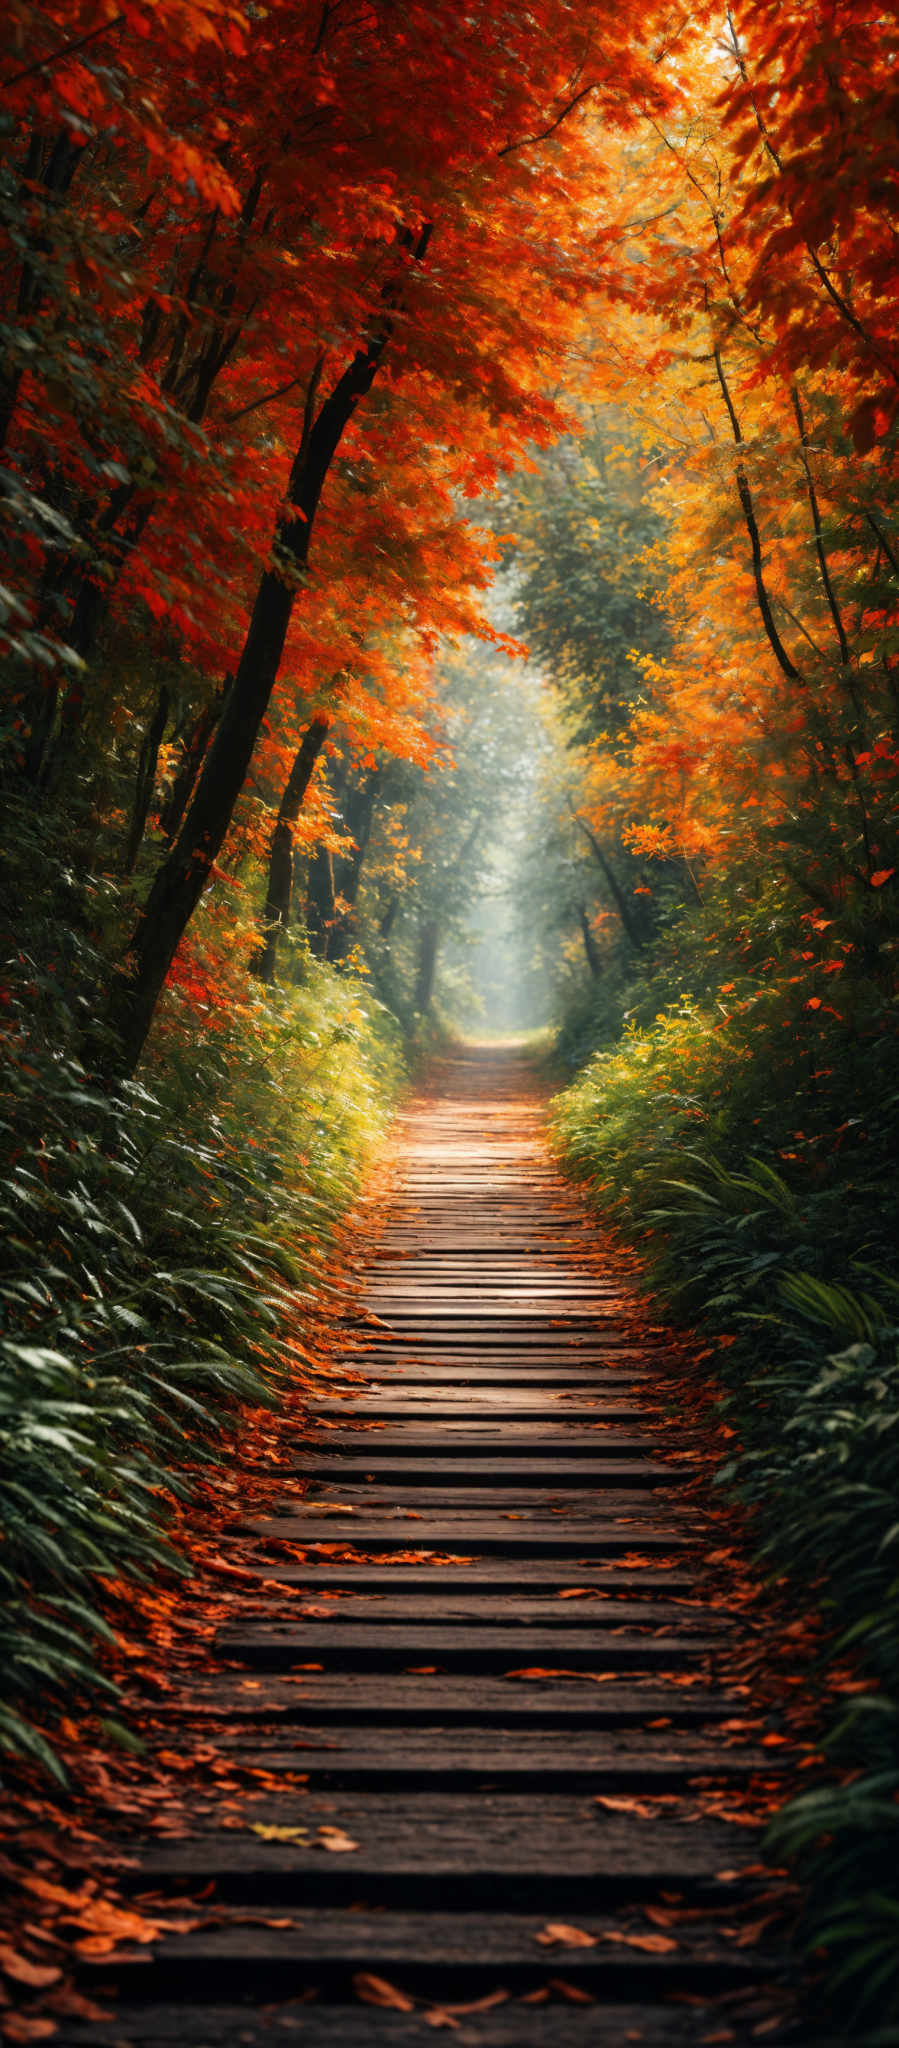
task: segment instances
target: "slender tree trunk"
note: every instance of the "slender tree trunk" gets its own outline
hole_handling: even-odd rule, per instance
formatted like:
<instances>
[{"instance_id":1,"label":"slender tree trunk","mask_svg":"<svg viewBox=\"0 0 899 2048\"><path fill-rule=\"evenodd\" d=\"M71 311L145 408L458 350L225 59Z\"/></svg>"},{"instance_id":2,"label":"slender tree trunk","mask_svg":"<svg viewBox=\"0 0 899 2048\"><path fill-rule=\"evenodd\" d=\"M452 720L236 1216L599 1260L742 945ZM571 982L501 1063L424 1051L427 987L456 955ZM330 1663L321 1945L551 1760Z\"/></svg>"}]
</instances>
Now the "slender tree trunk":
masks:
<instances>
[{"instance_id":1,"label":"slender tree trunk","mask_svg":"<svg viewBox=\"0 0 899 2048\"><path fill-rule=\"evenodd\" d=\"M424 1015L430 1010L433 994L440 934L436 919L429 919L423 925L420 932L418 960L413 1007L418 1014Z\"/></svg>"},{"instance_id":2,"label":"slender tree trunk","mask_svg":"<svg viewBox=\"0 0 899 2048\"><path fill-rule=\"evenodd\" d=\"M276 979L278 938L289 925L292 890L293 864L293 830L331 721L327 713L319 712L308 727L294 761L282 798L271 841L267 890L260 945L251 963L252 969L265 983L270 984Z\"/></svg>"},{"instance_id":3,"label":"slender tree trunk","mask_svg":"<svg viewBox=\"0 0 899 2048\"><path fill-rule=\"evenodd\" d=\"M346 958L356 929L354 910L360 884L363 865L371 834L376 799L382 780L382 770L376 769L351 791L346 806L346 823L353 840L352 852L339 864L335 893L343 905L336 921L328 956L337 964Z\"/></svg>"},{"instance_id":4,"label":"slender tree trunk","mask_svg":"<svg viewBox=\"0 0 899 2048\"><path fill-rule=\"evenodd\" d=\"M736 482L745 524L750 541L755 586L758 605L767 638L783 674L790 680L801 682L803 677L783 645L773 615L769 594L765 580L761 539L752 493L744 463L740 457L736 465ZM745 445L742 430L725 375L720 348L715 348L714 358L719 384L730 421L735 444L739 449Z\"/></svg>"},{"instance_id":5,"label":"slender tree trunk","mask_svg":"<svg viewBox=\"0 0 899 2048\"><path fill-rule=\"evenodd\" d=\"M823 540L823 530L815 483L809 459L809 440L798 387L794 383L791 394L799 436L800 453L803 466L815 540L816 553L821 577L840 651L841 664L848 669L850 659L849 644L832 581Z\"/></svg>"},{"instance_id":6,"label":"slender tree trunk","mask_svg":"<svg viewBox=\"0 0 899 2048\"><path fill-rule=\"evenodd\" d=\"M585 904L578 905L578 915L589 972L592 979L599 979L602 973L602 964L591 922Z\"/></svg>"},{"instance_id":7,"label":"slender tree trunk","mask_svg":"<svg viewBox=\"0 0 899 2048\"><path fill-rule=\"evenodd\" d=\"M399 896L396 892L390 898L379 920L378 930L380 938L386 942L390 939L399 909Z\"/></svg>"},{"instance_id":8,"label":"slender tree trunk","mask_svg":"<svg viewBox=\"0 0 899 2048\"><path fill-rule=\"evenodd\" d=\"M154 788L159 751L168 717L170 701L169 687L163 683L152 718L145 732L139 759L132 816L124 860L125 872L130 874L133 870L142 841Z\"/></svg>"},{"instance_id":9,"label":"slender tree trunk","mask_svg":"<svg viewBox=\"0 0 899 2048\"><path fill-rule=\"evenodd\" d=\"M313 957L324 960L328 955L335 914L335 879L333 858L329 848L318 847L310 858L307 882L305 917L309 947Z\"/></svg>"},{"instance_id":10,"label":"slender tree trunk","mask_svg":"<svg viewBox=\"0 0 899 2048\"><path fill-rule=\"evenodd\" d=\"M179 829L186 810L209 743L217 724L228 692L233 682L233 676L227 675L213 699L203 709L195 721L170 791L162 807L159 823L166 842L170 846Z\"/></svg>"},{"instance_id":11,"label":"slender tree trunk","mask_svg":"<svg viewBox=\"0 0 899 2048\"><path fill-rule=\"evenodd\" d=\"M641 949L645 942L644 936L639 929L630 906L601 843L582 818L578 817L576 821L587 839L611 894L627 937L636 950Z\"/></svg>"},{"instance_id":12,"label":"slender tree trunk","mask_svg":"<svg viewBox=\"0 0 899 2048\"><path fill-rule=\"evenodd\" d=\"M375 800L382 772L378 769L354 787L349 787L345 771L334 792L342 803L344 824L353 843L351 853L335 859L330 852L319 848L310 861L307 891L306 917L310 948L315 957L339 964L347 955L355 927L353 908L358 892L364 858L370 838Z\"/></svg>"}]
</instances>

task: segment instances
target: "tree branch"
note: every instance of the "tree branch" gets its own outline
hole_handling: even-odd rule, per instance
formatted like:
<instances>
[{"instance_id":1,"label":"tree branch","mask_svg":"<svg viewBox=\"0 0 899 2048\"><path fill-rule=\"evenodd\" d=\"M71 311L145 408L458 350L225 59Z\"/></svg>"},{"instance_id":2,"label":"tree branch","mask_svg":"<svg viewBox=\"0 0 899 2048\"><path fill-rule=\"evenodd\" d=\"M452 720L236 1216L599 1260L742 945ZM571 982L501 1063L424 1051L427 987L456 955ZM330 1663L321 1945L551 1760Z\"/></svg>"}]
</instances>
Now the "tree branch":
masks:
<instances>
[{"instance_id":1,"label":"tree branch","mask_svg":"<svg viewBox=\"0 0 899 2048\"><path fill-rule=\"evenodd\" d=\"M61 47L58 51L43 59L37 60L8 79L0 80L0 89L9 91L29 77L48 69L123 25L126 16L120 13L74 41Z\"/></svg>"},{"instance_id":2,"label":"tree branch","mask_svg":"<svg viewBox=\"0 0 899 2048\"><path fill-rule=\"evenodd\" d=\"M738 459L736 470L737 488L751 545L754 577L758 604L767 637L783 674L791 681L802 681L801 673L791 659L780 638L774 618L765 581L761 540L752 493L743 461ZM715 347L714 358L718 380L731 423L735 444L740 448L746 445L725 376L720 349Z\"/></svg>"}]
</instances>

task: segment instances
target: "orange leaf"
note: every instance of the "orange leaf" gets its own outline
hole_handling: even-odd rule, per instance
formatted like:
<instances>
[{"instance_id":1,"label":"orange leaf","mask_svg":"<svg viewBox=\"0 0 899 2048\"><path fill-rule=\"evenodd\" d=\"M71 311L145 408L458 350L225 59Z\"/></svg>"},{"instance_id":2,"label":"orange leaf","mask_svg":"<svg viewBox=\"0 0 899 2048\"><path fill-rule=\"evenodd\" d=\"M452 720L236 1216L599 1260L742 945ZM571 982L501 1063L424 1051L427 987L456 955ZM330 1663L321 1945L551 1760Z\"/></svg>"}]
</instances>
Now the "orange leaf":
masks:
<instances>
[{"instance_id":1,"label":"orange leaf","mask_svg":"<svg viewBox=\"0 0 899 2048\"><path fill-rule=\"evenodd\" d=\"M451 2016L460 2015L465 2015L489 2010L498 2005L508 2001L509 1993L503 1989L498 1989L475 2001L447 2005L441 2009Z\"/></svg>"},{"instance_id":2,"label":"orange leaf","mask_svg":"<svg viewBox=\"0 0 899 2048\"><path fill-rule=\"evenodd\" d=\"M60 1980L62 1973L58 1967L35 1963L6 1943L0 1943L0 1967L5 1975L14 1980L36 1989L44 1988Z\"/></svg>"},{"instance_id":3,"label":"orange leaf","mask_svg":"<svg viewBox=\"0 0 899 2048\"><path fill-rule=\"evenodd\" d=\"M667 1953L676 1950L678 1943L672 1938L660 1933L630 1933L608 1930L604 1932L603 1939L650 1953L657 1954Z\"/></svg>"},{"instance_id":4,"label":"orange leaf","mask_svg":"<svg viewBox=\"0 0 899 2048\"><path fill-rule=\"evenodd\" d=\"M583 1930L565 1923L547 1923L543 1929L536 1934L537 1942L545 1946L562 1945L572 1947L591 1947L596 1945L598 1937L589 1934Z\"/></svg>"},{"instance_id":5,"label":"orange leaf","mask_svg":"<svg viewBox=\"0 0 899 2048\"><path fill-rule=\"evenodd\" d=\"M406 2012L414 2010L414 2001L405 1993L385 1980L371 1973L359 1972L353 1976L352 1982L357 1998L364 2003L386 2009L394 2009Z\"/></svg>"},{"instance_id":6,"label":"orange leaf","mask_svg":"<svg viewBox=\"0 0 899 2048\"><path fill-rule=\"evenodd\" d=\"M896 871L894 867L877 871L871 874L870 879L871 886L874 888L880 888L893 876Z\"/></svg>"},{"instance_id":7,"label":"orange leaf","mask_svg":"<svg viewBox=\"0 0 899 2048\"><path fill-rule=\"evenodd\" d=\"M318 1832L320 1838L319 1846L333 1853L344 1853L359 1850L360 1844L349 1836L344 1830L337 1826L325 1824L320 1826Z\"/></svg>"},{"instance_id":8,"label":"orange leaf","mask_svg":"<svg viewBox=\"0 0 899 2048\"><path fill-rule=\"evenodd\" d=\"M569 2002L585 2005L595 2003L592 1995L580 1987L558 1978L549 1979L552 1988Z\"/></svg>"},{"instance_id":9,"label":"orange leaf","mask_svg":"<svg viewBox=\"0 0 899 2048\"><path fill-rule=\"evenodd\" d=\"M595 1795L594 1803L614 1812L634 1813L642 1818L653 1818L656 1810L645 1802L635 1798L623 1796Z\"/></svg>"}]
</instances>

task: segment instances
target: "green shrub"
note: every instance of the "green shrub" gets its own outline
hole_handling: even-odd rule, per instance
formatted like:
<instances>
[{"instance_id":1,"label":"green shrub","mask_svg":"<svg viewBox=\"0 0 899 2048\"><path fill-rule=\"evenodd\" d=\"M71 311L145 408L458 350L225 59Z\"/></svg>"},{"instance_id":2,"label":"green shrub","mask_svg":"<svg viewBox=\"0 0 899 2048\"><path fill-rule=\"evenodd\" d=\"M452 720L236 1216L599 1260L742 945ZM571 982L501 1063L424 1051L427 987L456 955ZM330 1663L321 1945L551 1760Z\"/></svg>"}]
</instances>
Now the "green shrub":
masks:
<instances>
[{"instance_id":1,"label":"green shrub","mask_svg":"<svg viewBox=\"0 0 899 2048\"><path fill-rule=\"evenodd\" d=\"M871 1681L824 1731L832 1779L786 1804L770 1830L771 1855L792 1862L806 1889L801 1938L817 1965L823 1951L833 2007L861 2026L899 2018L899 1328L896 1036L891 998L878 981L841 987L840 1012L823 1019L781 981L762 985L745 972L725 1002L677 994L651 1022L631 1025L617 1047L596 1053L556 1106L553 1129L565 1164L586 1181L591 1197L641 1249L661 1298L713 1342L723 1411L742 1446L717 1475L752 1510L762 1558L830 1621L826 1662L853 1657Z\"/></svg>"},{"instance_id":2,"label":"green shrub","mask_svg":"<svg viewBox=\"0 0 899 2048\"><path fill-rule=\"evenodd\" d=\"M396 1095L402 1069L396 1031L359 982L321 967L284 992L250 988L238 1017L214 1014L200 1023L177 992L139 1079L103 1087L88 1074L75 1047L79 1004L95 961L89 943L68 927L76 962L56 981L51 926L44 922L44 959L16 956L7 989L0 1110L0 1310L0 1590L4 1610L0 1639L6 1682L0 1739L59 1771L41 1728L80 1688L109 1685L96 1655L105 1633L103 1581L147 1579L161 1568L184 1569L165 1535L172 1499L188 1490L190 1467L216 1456L222 1426L245 1403L273 1403L288 1365L285 1341L325 1282L327 1247Z\"/></svg>"}]
</instances>

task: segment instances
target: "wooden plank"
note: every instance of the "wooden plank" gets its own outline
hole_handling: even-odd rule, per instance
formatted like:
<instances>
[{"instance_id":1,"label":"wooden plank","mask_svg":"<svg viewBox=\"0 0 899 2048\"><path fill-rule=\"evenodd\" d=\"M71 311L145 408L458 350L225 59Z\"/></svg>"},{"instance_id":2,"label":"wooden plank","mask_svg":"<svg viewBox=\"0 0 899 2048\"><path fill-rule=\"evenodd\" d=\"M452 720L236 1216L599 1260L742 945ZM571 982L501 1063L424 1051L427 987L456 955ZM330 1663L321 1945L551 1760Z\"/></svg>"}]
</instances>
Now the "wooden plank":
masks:
<instances>
[{"instance_id":1,"label":"wooden plank","mask_svg":"<svg viewBox=\"0 0 899 2048\"><path fill-rule=\"evenodd\" d=\"M617 1598L560 1600L552 1594L535 1597L509 1591L493 1595L459 1592L454 1586L424 1595L407 1587L392 1584L377 1595L369 1591L354 1599L353 1590L328 1599L297 1570L291 1584L302 1590L291 1603L265 1599L266 1620L281 1626L309 1611L304 1602L311 1602L317 1618L341 1625L429 1625L464 1629L503 1626L542 1627L568 1635L574 1630L588 1628L591 1633L627 1625L659 1631L663 1627L688 1634L699 1630L706 1634L727 1624L719 1614L710 1614L699 1604L691 1608L673 1602L657 1600L629 1601ZM279 1574L260 1573L269 1584Z\"/></svg>"},{"instance_id":2,"label":"wooden plank","mask_svg":"<svg viewBox=\"0 0 899 2048\"><path fill-rule=\"evenodd\" d=\"M709 1638L690 1638L685 1635L624 1634L609 1625L567 1629L562 1644L559 1629L494 1626L490 1631L390 1622L379 1617L376 1624L343 1625L341 1621L273 1624L246 1622L219 1630L215 1640L219 1654L267 1670L283 1669L306 1660L322 1660L330 1670L405 1670L417 1664L435 1663L445 1671L503 1673L513 1665L548 1666L563 1661L572 1668L598 1671L675 1670L698 1663L713 1646Z\"/></svg>"},{"instance_id":3,"label":"wooden plank","mask_svg":"<svg viewBox=\"0 0 899 2048\"><path fill-rule=\"evenodd\" d=\"M716 1820L640 1819L609 1810L584 1795L445 1794L408 1792L297 1793L286 1787L277 1798L256 1800L247 1830L210 1828L176 1840L148 1842L127 1881L139 1889L197 1887L214 1882L221 1898L298 1899L323 1905L363 1899L455 1910L488 1903L495 1910L499 1888L507 1911L532 1906L554 1918L561 1910L647 1898L665 1888L724 1904L732 1901L732 1882L717 1875L759 1861L756 1833ZM318 1828L339 1828L359 1845L353 1852L328 1855ZM296 1829L291 1839L266 1839L257 1829Z\"/></svg>"},{"instance_id":4,"label":"wooden plank","mask_svg":"<svg viewBox=\"0 0 899 2048\"><path fill-rule=\"evenodd\" d=\"M570 1459L561 1451L542 1465L537 1457L498 1457L495 1444L490 1457L484 1456L478 1460L477 1485L473 1487L464 1444L456 1457L417 1455L414 1460L387 1457L375 1442L351 1459L329 1444L327 1459L316 1446L289 1468L299 1476L340 1487L344 1468L357 1485L360 1479L397 1491L443 1489L450 1485L456 1493L480 1494L484 1488L514 1487L519 1495L529 1496L542 1489L558 1493L570 1481L578 1494L587 1488L653 1487L676 1484L692 1476L690 1468L646 1458L599 1458L595 1439L591 1458Z\"/></svg>"},{"instance_id":5,"label":"wooden plank","mask_svg":"<svg viewBox=\"0 0 899 2048\"><path fill-rule=\"evenodd\" d=\"M541 1366L563 1365L568 1361L584 1369L593 1368L605 1379L644 1377L661 1363L660 1355L651 1355L646 1345L611 1333L597 1335L563 1326L553 1329L512 1331L450 1330L429 1335L429 1326L406 1334L368 1324L352 1342L349 1337L341 1348L341 1362L354 1368L379 1369L382 1360L425 1362L430 1353L438 1364L471 1363L482 1357L519 1366L526 1375Z\"/></svg>"},{"instance_id":6,"label":"wooden plank","mask_svg":"<svg viewBox=\"0 0 899 2048\"><path fill-rule=\"evenodd\" d=\"M596 1945L559 1944L549 1955L537 1938L543 1930L539 1914L375 1913L358 1910L286 1911L287 1926L265 1926L265 1915L234 1917L236 1923L163 1938L115 1967L122 1987L144 1997L180 1994L193 2003L214 1987L217 1997L263 1993L266 2001L312 1985L326 1995L352 1995L352 1977L359 1971L376 1974L429 2001L477 1999L501 1984L516 1997L536 1989L555 1973L599 1999L629 1997L653 1987L656 1997L733 1991L784 1968L776 1952L742 1949L709 1924L700 1932L685 1926L670 1950L652 1953L629 1947L624 1936L650 1933L650 1925L638 1910L625 1918L594 1912L579 1915L579 1926ZM109 1979L109 1962L98 1961L87 1973L88 1981Z\"/></svg>"},{"instance_id":7,"label":"wooden plank","mask_svg":"<svg viewBox=\"0 0 899 2048\"><path fill-rule=\"evenodd\" d=\"M573 1729L644 1729L662 1721L675 1729L711 1726L736 1714L738 1703L726 1691L652 1677L595 1683L588 1675L525 1680L473 1675L464 1677L399 1674L355 1675L351 1687L341 1676L309 1671L287 1678L220 1671L170 1700L153 1701L154 1716L182 1721L186 1715L249 1721L280 1719L285 1726L315 1724L393 1728L411 1726L491 1728L545 1728L567 1733Z\"/></svg>"},{"instance_id":8,"label":"wooden plank","mask_svg":"<svg viewBox=\"0 0 899 2048\"><path fill-rule=\"evenodd\" d=\"M670 1509L669 1494L674 1485L665 1476L653 1485L614 1490L610 1487L589 1489L560 1485L518 1487L512 1496L500 1486L456 1485L393 1482L369 1486L357 1475L336 1475L332 1480L311 1482L303 1497L283 1506L294 1514L325 1512L330 1502L370 1517L437 1513L450 1524L462 1518L485 1518L493 1514L501 1522L512 1519L526 1521L551 1513L584 1523L592 1523L598 1514L612 1522L657 1523ZM274 1503L274 1512L278 1513L281 1503Z\"/></svg>"},{"instance_id":9,"label":"wooden plank","mask_svg":"<svg viewBox=\"0 0 899 2048\"><path fill-rule=\"evenodd\" d=\"M369 2005L320 2004L268 2001L260 2008L217 2001L206 2006L188 2035L183 1992L175 2003L124 2005L108 2022L64 2020L53 2039L59 2048L182 2048L188 2038L199 2048L273 2048L273 2043L297 2039L304 2048L421 2048L432 2032L424 2020L425 2001L413 2012L378 2010ZM636 2048L696 2048L704 2034L729 2029L727 2048L759 2048L759 2035L733 2028L733 2009L697 2004L686 2010L640 2001L578 2007L553 1990L547 2003L530 2007L513 1999L458 2021L451 2037L457 2048ZM763 2048L779 2048L779 2042L797 2041L795 2031L766 2032ZM846 2048L846 2042L818 2034L813 2048ZM547 1958L546 1981L564 1977L563 1965Z\"/></svg>"},{"instance_id":10,"label":"wooden plank","mask_svg":"<svg viewBox=\"0 0 899 2048\"><path fill-rule=\"evenodd\" d=\"M241 1566L261 1579L308 1588L312 1598L321 1589L338 1589L351 1598L360 1593L389 1594L403 1600L410 1594L432 1595L438 1585L441 1599L453 1600L463 1594L503 1596L512 1592L518 1597L551 1596L576 1585L585 1589L589 1600L565 1604L590 1614L593 1594L616 1595L616 1613L619 1598L641 1598L654 1614L660 1597L694 1596L686 1616L705 1604L695 1598L695 1581L688 1570L670 1566L660 1570L579 1563L574 1577L566 1559L506 1559L492 1556L446 1567L393 1561L377 1566L346 1561L335 1564L321 1554L309 1553L305 1563L258 1557L254 1550L241 1552Z\"/></svg>"},{"instance_id":11,"label":"wooden plank","mask_svg":"<svg viewBox=\"0 0 899 2048\"><path fill-rule=\"evenodd\" d=\"M342 1543L358 1551L427 1550L443 1553L490 1554L595 1558L631 1551L665 1553L686 1547L690 1541L685 1529L657 1528L646 1522L620 1525L593 1517L587 1524L577 1523L566 1529L564 1521L495 1519L402 1514L378 1519L363 1513L332 1517L315 1515L300 1516L291 1502L277 1518L249 1519L241 1525L249 1535L290 1541L312 1549L316 1543Z\"/></svg>"},{"instance_id":12,"label":"wooden plank","mask_svg":"<svg viewBox=\"0 0 899 2048\"><path fill-rule=\"evenodd\" d=\"M319 1416L326 1422L339 1419L348 1431L371 1420L382 1421L386 1428L408 1423L410 1430L445 1429L448 1434L471 1428L498 1428L509 1435L517 1429L585 1427L605 1430L607 1424L626 1424L645 1419L645 1410L630 1403L585 1398L583 1393L522 1389L510 1393L500 1389L481 1388L474 1399L466 1386L418 1386L404 1381L399 1388L377 1394L359 1393L358 1388L349 1385L345 1394L316 1395L312 1414L313 1421Z\"/></svg>"},{"instance_id":13,"label":"wooden plank","mask_svg":"<svg viewBox=\"0 0 899 2048\"><path fill-rule=\"evenodd\" d=\"M620 1390L627 1392L640 1387L645 1393L650 1384L644 1359L635 1357L634 1368L612 1369L600 1353L595 1357L573 1346L566 1364L562 1346L525 1358L518 1346L498 1347L475 1344L465 1353L456 1345L443 1357L436 1348L417 1345L393 1356L380 1347L368 1354L352 1354L352 1364L365 1368L369 1390L382 1384L392 1386L405 1378L430 1387L448 1384L520 1386L523 1391L556 1386L590 1386L600 1396ZM343 1365L351 1362L343 1353Z\"/></svg>"},{"instance_id":14,"label":"wooden plank","mask_svg":"<svg viewBox=\"0 0 899 2048\"><path fill-rule=\"evenodd\" d=\"M732 1749L680 1735L676 1742L641 1730L639 1740L619 1733L603 1736L594 1731L569 1731L562 1746L556 1730L531 1731L466 1729L463 1733L438 1727L406 1728L400 1745L395 1731L366 1728L353 1731L306 1727L291 1744L283 1728L249 1737L244 1727L216 1745L226 1754L252 1768L305 1774L312 1785L331 1784L340 1789L397 1787L470 1791L478 1785L489 1790L530 1790L537 1783L541 1792L573 1790L619 1794L683 1791L698 1777L722 1785L745 1781L753 1773L771 1774L770 1752Z\"/></svg>"},{"instance_id":15,"label":"wooden plank","mask_svg":"<svg viewBox=\"0 0 899 2048\"><path fill-rule=\"evenodd\" d=\"M526 1461L531 1470L535 1461L592 1458L634 1460L647 1450L646 1432L640 1435L603 1427L581 1430L562 1420L508 1423L502 1418L491 1421L431 1418L425 1427L420 1418L401 1428L394 1423L368 1431L357 1428L327 1429L318 1437L315 1449L341 1461L352 1458L369 1461L374 1455L379 1461L437 1455L443 1460L467 1458ZM373 1403L373 1417L379 1410Z\"/></svg>"}]
</instances>

